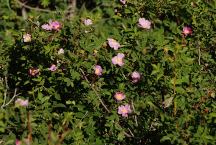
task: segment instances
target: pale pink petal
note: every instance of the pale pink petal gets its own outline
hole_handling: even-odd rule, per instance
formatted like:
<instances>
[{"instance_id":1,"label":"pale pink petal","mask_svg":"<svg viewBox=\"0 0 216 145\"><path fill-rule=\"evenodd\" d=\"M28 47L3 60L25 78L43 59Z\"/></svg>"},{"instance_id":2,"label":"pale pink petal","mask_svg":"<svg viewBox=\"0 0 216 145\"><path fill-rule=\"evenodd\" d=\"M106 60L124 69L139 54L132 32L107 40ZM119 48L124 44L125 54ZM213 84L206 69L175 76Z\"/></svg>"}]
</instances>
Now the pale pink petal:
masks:
<instances>
[{"instance_id":1,"label":"pale pink petal","mask_svg":"<svg viewBox=\"0 0 216 145\"><path fill-rule=\"evenodd\" d=\"M187 26L186 26L184 27L183 28L183 32L182 32L185 36L193 34L192 33L192 28Z\"/></svg>"},{"instance_id":2,"label":"pale pink petal","mask_svg":"<svg viewBox=\"0 0 216 145\"><path fill-rule=\"evenodd\" d=\"M92 20L90 19L85 19L83 23L84 23L84 25L88 26L93 24Z\"/></svg>"},{"instance_id":3,"label":"pale pink petal","mask_svg":"<svg viewBox=\"0 0 216 145\"><path fill-rule=\"evenodd\" d=\"M96 65L94 69L95 69L95 74L99 76L102 75L102 67L100 65Z\"/></svg>"},{"instance_id":4,"label":"pale pink petal","mask_svg":"<svg viewBox=\"0 0 216 145\"><path fill-rule=\"evenodd\" d=\"M124 6L126 4L126 0L120 0L120 1Z\"/></svg>"},{"instance_id":5,"label":"pale pink petal","mask_svg":"<svg viewBox=\"0 0 216 145\"><path fill-rule=\"evenodd\" d=\"M139 18L139 21L138 26L145 29L150 29L151 27L151 22L150 21L145 19L146 18Z\"/></svg>"},{"instance_id":6,"label":"pale pink petal","mask_svg":"<svg viewBox=\"0 0 216 145\"><path fill-rule=\"evenodd\" d=\"M117 49L120 48L120 44L115 40L111 38L106 39L108 40L108 42L109 46L115 50L119 50Z\"/></svg>"},{"instance_id":7,"label":"pale pink petal","mask_svg":"<svg viewBox=\"0 0 216 145\"><path fill-rule=\"evenodd\" d=\"M44 24L40 27L42 27L42 29L47 30L52 30L52 26L51 26L48 24Z\"/></svg>"},{"instance_id":8,"label":"pale pink petal","mask_svg":"<svg viewBox=\"0 0 216 145\"><path fill-rule=\"evenodd\" d=\"M47 68L51 71L56 71L57 70L57 66L54 64L53 64L49 67L51 68Z\"/></svg>"},{"instance_id":9,"label":"pale pink petal","mask_svg":"<svg viewBox=\"0 0 216 145\"><path fill-rule=\"evenodd\" d=\"M121 101L125 99L126 97L124 93L120 92L116 92L114 96L117 101Z\"/></svg>"}]
</instances>

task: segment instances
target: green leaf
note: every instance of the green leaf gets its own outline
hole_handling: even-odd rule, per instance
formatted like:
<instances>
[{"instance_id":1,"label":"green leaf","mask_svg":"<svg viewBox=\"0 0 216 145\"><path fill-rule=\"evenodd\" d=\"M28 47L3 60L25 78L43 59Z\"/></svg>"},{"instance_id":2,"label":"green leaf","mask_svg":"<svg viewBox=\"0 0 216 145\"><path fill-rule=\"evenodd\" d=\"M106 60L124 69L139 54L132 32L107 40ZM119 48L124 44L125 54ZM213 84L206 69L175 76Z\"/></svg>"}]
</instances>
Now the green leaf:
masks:
<instances>
[{"instance_id":1,"label":"green leaf","mask_svg":"<svg viewBox=\"0 0 216 145\"><path fill-rule=\"evenodd\" d=\"M41 4L45 7L47 7L50 3L50 1L48 0L41 0Z\"/></svg>"}]
</instances>

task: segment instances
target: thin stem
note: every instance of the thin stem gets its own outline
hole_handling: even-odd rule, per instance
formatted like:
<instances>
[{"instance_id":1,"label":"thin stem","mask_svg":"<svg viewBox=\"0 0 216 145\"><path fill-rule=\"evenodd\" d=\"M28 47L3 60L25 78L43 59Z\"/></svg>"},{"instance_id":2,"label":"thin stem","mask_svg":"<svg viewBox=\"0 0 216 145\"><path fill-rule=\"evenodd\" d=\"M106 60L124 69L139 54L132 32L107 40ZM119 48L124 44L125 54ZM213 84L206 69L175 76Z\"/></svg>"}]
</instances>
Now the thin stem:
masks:
<instances>
[{"instance_id":1,"label":"thin stem","mask_svg":"<svg viewBox=\"0 0 216 145\"><path fill-rule=\"evenodd\" d=\"M22 1L16 0L17 3L26 8L29 9L37 11L46 12L53 12L49 10L48 9L44 9L32 7L27 5L26 4L21 2Z\"/></svg>"},{"instance_id":2,"label":"thin stem","mask_svg":"<svg viewBox=\"0 0 216 145\"><path fill-rule=\"evenodd\" d=\"M19 95L20 94L16 94L17 90L17 88L15 88L13 97L12 98L8 103L4 105L4 107L8 106L14 99L15 97Z\"/></svg>"},{"instance_id":3,"label":"thin stem","mask_svg":"<svg viewBox=\"0 0 216 145\"><path fill-rule=\"evenodd\" d=\"M134 136L134 135L130 129L128 128L129 131L132 136L133 138Z\"/></svg>"},{"instance_id":4,"label":"thin stem","mask_svg":"<svg viewBox=\"0 0 216 145\"><path fill-rule=\"evenodd\" d=\"M28 121L27 119L28 123L28 132L29 130L28 137L28 141L31 142L32 140L32 132L31 121L30 112L28 112Z\"/></svg>"},{"instance_id":5,"label":"thin stem","mask_svg":"<svg viewBox=\"0 0 216 145\"><path fill-rule=\"evenodd\" d=\"M4 93L4 101L2 106L1 107L2 109L5 105L7 96L8 85L7 81L7 77L5 77L5 85L6 87Z\"/></svg>"},{"instance_id":6,"label":"thin stem","mask_svg":"<svg viewBox=\"0 0 216 145\"><path fill-rule=\"evenodd\" d=\"M125 131L123 132L125 136L129 137L133 137L127 133Z\"/></svg>"},{"instance_id":7,"label":"thin stem","mask_svg":"<svg viewBox=\"0 0 216 145\"><path fill-rule=\"evenodd\" d=\"M110 111L106 106L104 103L95 89L90 83L85 74L83 70L80 68L80 70L83 75L85 79L89 84L94 92L97 96L99 98L100 102L104 108L105 108L107 112L111 112ZM125 131L123 132L125 136L130 137L134 137L132 136L126 132ZM130 133L132 133L133 136L133 134L129 129ZM117 124L120 126L118 123Z\"/></svg>"},{"instance_id":8,"label":"thin stem","mask_svg":"<svg viewBox=\"0 0 216 145\"><path fill-rule=\"evenodd\" d=\"M136 114L134 118L135 120L136 126L138 126L137 118ZM135 114L135 111L136 113L133 101L130 103L132 103L132 107Z\"/></svg>"},{"instance_id":9,"label":"thin stem","mask_svg":"<svg viewBox=\"0 0 216 145\"><path fill-rule=\"evenodd\" d=\"M85 74L83 70L80 68L80 70L84 77L86 81L87 81L94 92L99 99L100 102L107 112L111 112L110 111L104 103L102 99L101 99L99 95L95 89L92 85L92 83L91 85Z\"/></svg>"},{"instance_id":10,"label":"thin stem","mask_svg":"<svg viewBox=\"0 0 216 145\"><path fill-rule=\"evenodd\" d=\"M5 85L6 87L4 93L4 100L2 105L1 108L2 109L7 106L13 101L15 97L19 95L20 94L16 94L17 92L17 88L15 88L13 96L9 101L9 102L6 103L8 91L9 86L8 88L7 77L5 77Z\"/></svg>"},{"instance_id":11,"label":"thin stem","mask_svg":"<svg viewBox=\"0 0 216 145\"><path fill-rule=\"evenodd\" d=\"M199 65L201 65L201 60L200 62L201 58L201 51L199 46L198 52L199 56L198 61Z\"/></svg>"},{"instance_id":12,"label":"thin stem","mask_svg":"<svg viewBox=\"0 0 216 145\"><path fill-rule=\"evenodd\" d=\"M174 74L173 87L173 98L175 98L176 92L176 83L177 75L176 72L177 74L176 69L176 64L175 66L176 60L176 51L175 49L174 56ZM176 107L177 105L175 101L174 102L173 114L175 117L176 113Z\"/></svg>"}]
</instances>

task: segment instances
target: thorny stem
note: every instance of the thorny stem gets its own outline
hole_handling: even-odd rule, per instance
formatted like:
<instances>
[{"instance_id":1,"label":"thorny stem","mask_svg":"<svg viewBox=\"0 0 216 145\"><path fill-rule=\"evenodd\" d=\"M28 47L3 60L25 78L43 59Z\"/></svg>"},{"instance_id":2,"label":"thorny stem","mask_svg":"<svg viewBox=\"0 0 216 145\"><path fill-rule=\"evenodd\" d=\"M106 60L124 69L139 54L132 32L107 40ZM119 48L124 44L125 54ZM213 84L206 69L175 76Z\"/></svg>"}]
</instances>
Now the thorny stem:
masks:
<instances>
[{"instance_id":1,"label":"thorny stem","mask_svg":"<svg viewBox=\"0 0 216 145\"><path fill-rule=\"evenodd\" d=\"M176 73L176 68L175 64L176 58L176 52L175 50L174 59L174 75L173 88L173 98L175 98L176 92L176 76L177 78ZM174 101L173 115L175 116L176 114L176 102Z\"/></svg>"},{"instance_id":2,"label":"thorny stem","mask_svg":"<svg viewBox=\"0 0 216 145\"><path fill-rule=\"evenodd\" d=\"M135 119L136 126L138 126L137 118L136 114L134 119ZM134 112L136 112L135 109L133 101L132 102L132 107Z\"/></svg>"},{"instance_id":3,"label":"thorny stem","mask_svg":"<svg viewBox=\"0 0 216 145\"><path fill-rule=\"evenodd\" d=\"M110 111L104 103L102 99L101 99L99 95L95 89L92 85L92 83L91 85L85 74L83 70L81 68L80 70L83 75L85 79L89 84L96 95L99 99L100 102L107 112L111 112Z\"/></svg>"},{"instance_id":4,"label":"thorny stem","mask_svg":"<svg viewBox=\"0 0 216 145\"><path fill-rule=\"evenodd\" d=\"M92 89L95 93L99 99L102 105L106 110L107 112L111 112L110 111L106 106L104 103L95 89L90 83L85 74L83 70L80 68L80 70L83 75L85 79L90 85ZM123 132L125 136L130 137L134 137L134 136L130 129L129 130L132 135L132 136L126 132L125 131ZM119 125L119 124L118 123L118 125Z\"/></svg>"},{"instance_id":5,"label":"thorny stem","mask_svg":"<svg viewBox=\"0 0 216 145\"><path fill-rule=\"evenodd\" d=\"M16 94L17 92L17 88L15 88L13 97L7 102L9 103L6 103L7 97L7 91L9 87L8 86L7 81L7 77L5 77L5 84L6 88L4 94L4 101L2 107L1 105L1 109L2 109L7 106L13 101L15 97L19 95L20 94Z\"/></svg>"},{"instance_id":6,"label":"thorny stem","mask_svg":"<svg viewBox=\"0 0 216 145\"><path fill-rule=\"evenodd\" d=\"M48 9L43 9L36 7L32 7L28 5L27 4L20 1L21 0L16 0L16 2L24 8L36 11L44 12L49 13L57 13L57 11L52 11ZM62 11L65 13L69 13L69 17L72 18L74 15L76 7L76 0L69 0L69 5L67 9L67 10Z\"/></svg>"},{"instance_id":7,"label":"thorny stem","mask_svg":"<svg viewBox=\"0 0 216 145\"><path fill-rule=\"evenodd\" d=\"M130 129L129 127L128 129L129 131L132 136L133 138L134 136L134 135Z\"/></svg>"},{"instance_id":8,"label":"thorny stem","mask_svg":"<svg viewBox=\"0 0 216 145\"><path fill-rule=\"evenodd\" d=\"M201 65L201 60L200 62L201 56L201 51L199 46L198 52L199 56L198 61L199 65Z\"/></svg>"},{"instance_id":9,"label":"thorny stem","mask_svg":"<svg viewBox=\"0 0 216 145\"><path fill-rule=\"evenodd\" d=\"M50 12L48 13L52 12L52 11L45 9L37 8L29 6L24 3L20 2L22 1L16 0L19 5L21 5L21 6L26 8L29 9L37 11L46 12Z\"/></svg>"}]
</instances>

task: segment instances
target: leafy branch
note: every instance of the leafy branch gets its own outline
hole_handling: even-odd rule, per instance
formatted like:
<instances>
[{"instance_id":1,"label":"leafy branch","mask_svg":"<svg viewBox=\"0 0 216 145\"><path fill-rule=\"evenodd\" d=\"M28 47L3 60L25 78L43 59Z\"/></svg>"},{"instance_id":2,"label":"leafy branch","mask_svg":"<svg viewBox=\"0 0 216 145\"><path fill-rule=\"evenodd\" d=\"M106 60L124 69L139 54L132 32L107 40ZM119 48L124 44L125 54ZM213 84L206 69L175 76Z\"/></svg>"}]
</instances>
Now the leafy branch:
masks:
<instances>
[{"instance_id":1,"label":"leafy branch","mask_svg":"<svg viewBox=\"0 0 216 145\"><path fill-rule=\"evenodd\" d=\"M83 75L85 79L88 83L96 95L99 99L100 102L107 112L111 112L110 111L104 103L102 99L101 99L99 95L95 89L89 81L86 76L83 70L81 68L80 70Z\"/></svg>"}]
</instances>

